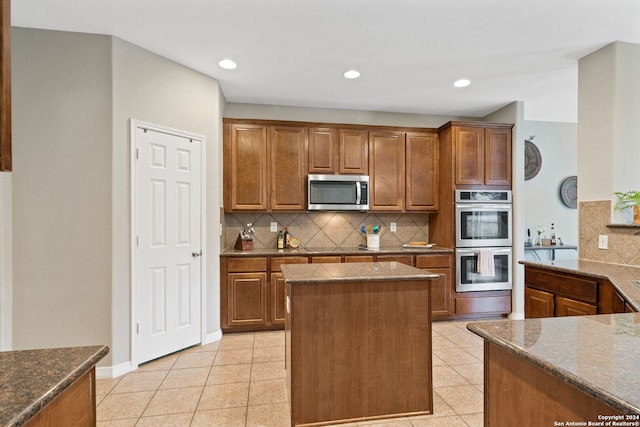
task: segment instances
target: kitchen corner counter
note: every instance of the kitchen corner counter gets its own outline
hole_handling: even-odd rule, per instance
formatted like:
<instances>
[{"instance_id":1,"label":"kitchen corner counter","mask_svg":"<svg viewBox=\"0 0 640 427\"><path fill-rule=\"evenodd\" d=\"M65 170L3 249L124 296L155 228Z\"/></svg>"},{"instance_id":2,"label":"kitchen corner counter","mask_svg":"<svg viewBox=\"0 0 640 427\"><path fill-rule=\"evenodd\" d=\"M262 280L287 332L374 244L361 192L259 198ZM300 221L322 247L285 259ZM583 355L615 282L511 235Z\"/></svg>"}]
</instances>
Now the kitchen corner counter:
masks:
<instances>
[{"instance_id":1,"label":"kitchen corner counter","mask_svg":"<svg viewBox=\"0 0 640 427\"><path fill-rule=\"evenodd\" d=\"M61 348L0 352L0 426L19 426L23 425L32 418L42 409L62 394L75 382L94 368L95 364L103 358L110 351L107 346ZM95 409L95 396L92 395Z\"/></svg>"},{"instance_id":2,"label":"kitchen corner counter","mask_svg":"<svg viewBox=\"0 0 640 427\"><path fill-rule=\"evenodd\" d=\"M640 414L640 396L638 392L640 385L640 313L621 314L496 321L471 323L467 325L468 329L485 339L485 343L492 344L514 356L531 364L564 383L569 384L582 392L624 414Z\"/></svg>"},{"instance_id":3,"label":"kitchen corner counter","mask_svg":"<svg viewBox=\"0 0 640 427\"><path fill-rule=\"evenodd\" d=\"M365 263L338 263L316 264L286 264L281 266L285 278L285 282L294 284L317 283L350 282L391 280L395 281L402 280L422 280L437 279L439 275L397 262L367 262Z\"/></svg>"},{"instance_id":4,"label":"kitchen corner counter","mask_svg":"<svg viewBox=\"0 0 640 427\"><path fill-rule=\"evenodd\" d=\"M612 283L635 310L640 311L640 267L635 266L609 263L585 260L556 260L554 261L520 261L519 263L526 266L543 268L560 272L572 273L576 273L595 278L607 279Z\"/></svg>"}]
</instances>

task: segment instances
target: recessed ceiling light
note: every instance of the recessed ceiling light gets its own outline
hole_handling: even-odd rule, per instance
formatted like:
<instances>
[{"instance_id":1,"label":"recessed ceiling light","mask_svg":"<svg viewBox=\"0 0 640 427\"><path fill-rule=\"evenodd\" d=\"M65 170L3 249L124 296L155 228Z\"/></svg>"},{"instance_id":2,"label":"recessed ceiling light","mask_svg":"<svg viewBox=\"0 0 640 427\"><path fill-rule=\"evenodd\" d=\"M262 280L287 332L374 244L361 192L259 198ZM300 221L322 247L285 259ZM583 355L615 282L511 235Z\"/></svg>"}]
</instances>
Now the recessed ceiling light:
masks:
<instances>
[{"instance_id":1,"label":"recessed ceiling light","mask_svg":"<svg viewBox=\"0 0 640 427\"><path fill-rule=\"evenodd\" d=\"M349 70L344 73L344 77L348 79L355 79L359 77L360 77L360 72L359 72L356 70Z\"/></svg>"},{"instance_id":2,"label":"recessed ceiling light","mask_svg":"<svg viewBox=\"0 0 640 427\"><path fill-rule=\"evenodd\" d=\"M230 69L234 69L238 66L237 65L233 60L229 59L223 59L218 62L218 65L222 68L232 70Z\"/></svg>"},{"instance_id":3,"label":"recessed ceiling light","mask_svg":"<svg viewBox=\"0 0 640 427\"><path fill-rule=\"evenodd\" d=\"M471 84L471 81L467 79L458 79L460 80L456 80L453 84L455 87L460 88L468 86Z\"/></svg>"}]
</instances>

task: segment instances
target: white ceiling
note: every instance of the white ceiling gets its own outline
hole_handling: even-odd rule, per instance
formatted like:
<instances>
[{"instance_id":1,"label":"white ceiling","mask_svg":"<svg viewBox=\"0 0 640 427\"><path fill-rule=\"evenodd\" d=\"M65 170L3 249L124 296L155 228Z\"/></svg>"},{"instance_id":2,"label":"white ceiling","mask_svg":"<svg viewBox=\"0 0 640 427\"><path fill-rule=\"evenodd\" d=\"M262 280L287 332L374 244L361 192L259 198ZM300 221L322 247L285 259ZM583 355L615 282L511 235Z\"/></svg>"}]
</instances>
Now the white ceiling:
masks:
<instances>
[{"instance_id":1,"label":"white ceiling","mask_svg":"<svg viewBox=\"0 0 640 427\"><path fill-rule=\"evenodd\" d=\"M640 0L241 0L13 0L12 5L12 25L113 35L178 62L217 79L228 102L234 102L481 117L515 100L523 100L525 120L577 122L578 59L616 40L640 44ZM238 69L231 71L220 69L216 62L227 57L238 62ZM358 80L346 80L341 74L351 68L358 69L362 75ZM472 80L472 86L461 89L452 87L453 81L462 77Z\"/></svg>"}]
</instances>

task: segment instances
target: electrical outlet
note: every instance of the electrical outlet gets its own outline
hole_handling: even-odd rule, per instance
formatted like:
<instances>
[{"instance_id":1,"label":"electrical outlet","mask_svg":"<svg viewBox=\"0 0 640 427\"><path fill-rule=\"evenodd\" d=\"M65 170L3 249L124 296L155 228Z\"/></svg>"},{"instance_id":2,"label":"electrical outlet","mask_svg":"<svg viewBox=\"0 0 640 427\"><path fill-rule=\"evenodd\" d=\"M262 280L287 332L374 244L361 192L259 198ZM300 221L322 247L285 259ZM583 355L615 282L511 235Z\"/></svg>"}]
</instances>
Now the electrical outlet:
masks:
<instances>
[{"instance_id":1,"label":"electrical outlet","mask_svg":"<svg viewBox=\"0 0 640 427\"><path fill-rule=\"evenodd\" d=\"M598 245L599 249L608 249L608 236L606 235L599 235Z\"/></svg>"},{"instance_id":2,"label":"electrical outlet","mask_svg":"<svg viewBox=\"0 0 640 427\"><path fill-rule=\"evenodd\" d=\"M278 223L276 222L270 222L270 231L273 232L277 232Z\"/></svg>"},{"instance_id":3,"label":"electrical outlet","mask_svg":"<svg viewBox=\"0 0 640 427\"><path fill-rule=\"evenodd\" d=\"M395 233L397 230L397 224L395 222L391 222L390 225L390 231Z\"/></svg>"}]
</instances>

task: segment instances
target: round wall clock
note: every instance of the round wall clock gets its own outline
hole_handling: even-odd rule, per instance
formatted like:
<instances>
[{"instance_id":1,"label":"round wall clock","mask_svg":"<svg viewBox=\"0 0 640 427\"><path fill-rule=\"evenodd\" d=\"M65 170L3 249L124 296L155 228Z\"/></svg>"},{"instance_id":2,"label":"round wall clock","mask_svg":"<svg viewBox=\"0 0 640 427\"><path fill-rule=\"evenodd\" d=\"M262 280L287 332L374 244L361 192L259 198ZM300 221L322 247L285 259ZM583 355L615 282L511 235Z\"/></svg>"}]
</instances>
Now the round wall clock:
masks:
<instances>
[{"instance_id":1,"label":"round wall clock","mask_svg":"<svg viewBox=\"0 0 640 427\"><path fill-rule=\"evenodd\" d=\"M529 180L536 176L539 172L541 168L542 158L539 150L535 144L529 140L525 140L525 180Z\"/></svg>"}]
</instances>

